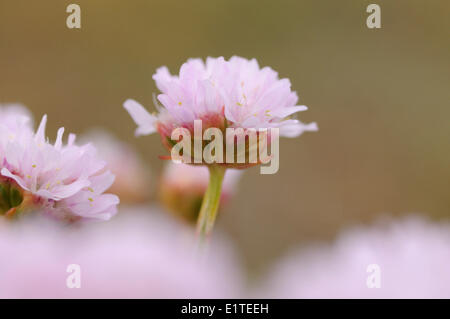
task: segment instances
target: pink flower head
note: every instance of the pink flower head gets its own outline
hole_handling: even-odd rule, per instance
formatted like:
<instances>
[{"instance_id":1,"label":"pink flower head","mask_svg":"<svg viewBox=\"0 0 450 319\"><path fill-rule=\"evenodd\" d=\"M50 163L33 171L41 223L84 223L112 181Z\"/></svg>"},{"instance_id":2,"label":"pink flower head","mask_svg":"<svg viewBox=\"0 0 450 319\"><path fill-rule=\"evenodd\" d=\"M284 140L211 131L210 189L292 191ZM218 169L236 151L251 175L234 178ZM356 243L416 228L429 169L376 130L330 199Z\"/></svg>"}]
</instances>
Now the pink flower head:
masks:
<instances>
[{"instance_id":1,"label":"pink flower head","mask_svg":"<svg viewBox=\"0 0 450 319\"><path fill-rule=\"evenodd\" d=\"M162 201L167 207L172 212L179 216L181 216L188 221L193 222L197 219L200 205L209 183L209 173L207 168L203 166L185 164L169 162L164 171L159 186L159 194ZM242 170L230 169L226 171L223 182L220 203L221 208L227 203L236 191L238 182L242 174Z\"/></svg>"},{"instance_id":2,"label":"pink flower head","mask_svg":"<svg viewBox=\"0 0 450 319\"><path fill-rule=\"evenodd\" d=\"M70 133L67 145L63 145L63 127L58 130L57 138L55 144L50 144L45 136L45 130L47 117L44 116L36 133L27 130L11 129L4 125L0 124L0 131L11 131L7 138L1 139L0 154L0 185L10 190L17 190L21 193L22 201L18 196L15 200L21 205L14 205L10 202L10 207L2 208L10 215L30 207L34 209L39 208L56 217L67 219L91 218L96 219L108 219L116 213L116 206L119 201L117 196L109 194L103 194L114 181L114 177L109 171L101 172L106 163L97 157L95 148L89 144L81 146L75 145L75 135ZM7 202L7 198L3 198L4 202Z\"/></svg>"},{"instance_id":3,"label":"pink flower head","mask_svg":"<svg viewBox=\"0 0 450 319\"><path fill-rule=\"evenodd\" d=\"M135 149L133 149L130 145L119 140L109 132L97 129L86 134L81 137L81 141L90 141L94 143L101 158L105 159L107 163L106 169L110 170L115 175L115 179L110 189L110 191L120 196L121 202L132 204L146 201L151 193L151 180L149 168L144 162Z\"/></svg>"},{"instance_id":4,"label":"pink flower head","mask_svg":"<svg viewBox=\"0 0 450 319\"><path fill-rule=\"evenodd\" d=\"M291 117L296 113L308 109L303 105L297 105L298 98L296 93L291 90L291 85L289 79L279 79L277 72L268 67L260 68L255 59L249 60L236 56L227 61L223 57L217 58L207 58L205 63L200 59L191 59L182 65L178 76L171 75L166 67L159 68L153 77L159 90L158 100L162 105L158 114L150 114L139 104L133 100L128 100L123 104L138 126L135 135L147 135L158 131L165 142L175 128L183 127L192 131L194 120L202 120L203 129L214 127L221 129L230 128L256 129L279 128L279 135L289 137L297 137L305 131L317 131L317 123L304 124Z\"/></svg>"},{"instance_id":5,"label":"pink flower head","mask_svg":"<svg viewBox=\"0 0 450 319\"><path fill-rule=\"evenodd\" d=\"M235 298L240 296L242 290L241 273L236 257L226 243L215 241L208 254L208 258L199 258L193 251L194 246L191 232L183 227L164 218L158 218L158 214L152 208L139 211L130 211L124 212L111 222L80 227L61 227L33 219L29 224L27 219L23 219L13 227L6 225L0 219L0 250L3 256L0 260L0 298ZM75 281L70 265L79 266L79 288L70 287Z\"/></svg>"},{"instance_id":6,"label":"pink flower head","mask_svg":"<svg viewBox=\"0 0 450 319\"><path fill-rule=\"evenodd\" d=\"M417 218L409 218L387 224L354 229L344 233L331 245L316 246L288 256L275 267L264 290L263 297L276 298L450 298L450 224L446 222L440 224Z\"/></svg>"},{"instance_id":7,"label":"pink flower head","mask_svg":"<svg viewBox=\"0 0 450 319\"><path fill-rule=\"evenodd\" d=\"M9 104L5 105L0 105L0 124L1 134L0 138L4 137L9 138L16 133L24 130L29 132L32 131L33 122L32 117L29 111L23 105L17 104Z\"/></svg>"}]
</instances>

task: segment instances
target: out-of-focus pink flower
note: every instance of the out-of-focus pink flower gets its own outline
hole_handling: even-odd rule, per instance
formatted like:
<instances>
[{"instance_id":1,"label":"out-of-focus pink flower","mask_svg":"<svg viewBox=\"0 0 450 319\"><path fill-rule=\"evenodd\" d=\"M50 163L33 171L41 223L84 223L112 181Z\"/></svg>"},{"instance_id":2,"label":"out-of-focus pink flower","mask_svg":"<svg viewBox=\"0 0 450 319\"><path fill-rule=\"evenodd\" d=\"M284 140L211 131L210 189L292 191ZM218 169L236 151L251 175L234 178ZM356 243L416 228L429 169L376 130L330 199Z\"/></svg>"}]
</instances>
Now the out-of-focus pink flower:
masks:
<instances>
[{"instance_id":1,"label":"out-of-focus pink flower","mask_svg":"<svg viewBox=\"0 0 450 319\"><path fill-rule=\"evenodd\" d=\"M1 138L5 137L3 134L8 130L9 135L19 131L28 130L26 131L31 132L33 128L33 122L31 114L27 108L20 104L0 104L0 128L4 128L3 129ZM11 136L6 136L7 139L9 137Z\"/></svg>"},{"instance_id":2,"label":"out-of-focus pink flower","mask_svg":"<svg viewBox=\"0 0 450 319\"><path fill-rule=\"evenodd\" d=\"M102 171L106 163L97 157L95 148L89 144L81 146L75 145L75 135L70 133L67 145L63 144L63 127L58 130L57 138L55 144L50 144L45 135L47 117L44 116L36 133L28 129L26 118L22 113L10 116L13 120L3 124L0 120L0 132L3 137L0 140L0 185L4 191L0 200L0 211L10 216L22 212L31 207L39 209L59 218L70 219L108 219L116 213L116 207L119 201L117 196L104 193L114 181L114 176L108 171Z\"/></svg>"},{"instance_id":3,"label":"out-of-focus pink flower","mask_svg":"<svg viewBox=\"0 0 450 319\"><path fill-rule=\"evenodd\" d=\"M51 224L44 224L33 221L27 224L15 224L0 228L0 251L5 258L0 258L0 298L228 298L239 297L241 292L240 273L231 251L221 244L212 246L208 258L200 258L193 250L191 232L157 214L150 208L141 213L124 212L109 223L89 224L77 229L65 228L56 228ZM69 276L75 274L67 272L68 265L80 265L80 288L68 288L66 283Z\"/></svg>"},{"instance_id":4,"label":"out-of-focus pink flower","mask_svg":"<svg viewBox=\"0 0 450 319\"><path fill-rule=\"evenodd\" d=\"M434 223L415 217L392 223L354 229L341 235L334 244L316 247L288 256L275 267L265 288L255 294L263 297L286 298L450 298L450 226L447 222L440 224ZM376 288L378 282L380 288Z\"/></svg>"},{"instance_id":5,"label":"out-of-focus pink flower","mask_svg":"<svg viewBox=\"0 0 450 319\"><path fill-rule=\"evenodd\" d=\"M203 166L169 162L165 168L159 186L159 194L162 201L170 211L183 218L191 222L195 222L199 212L202 200L209 183L209 173L207 168ZM225 173L220 202L221 207L227 203L236 190L238 182L243 170L230 169Z\"/></svg>"},{"instance_id":6,"label":"out-of-focus pink flower","mask_svg":"<svg viewBox=\"0 0 450 319\"><path fill-rule=\"evenodd\" d=\"M105 131L96 129L82 136L81 141L91 141L96 147L100 157L108 163L105 169L110 170L115 176L115 180L109 190L120 197L122 203L138 203L146 201L149 197L151 191L150 172L148 168L143 162L138 153L129 145L117 139L112 135Z\"/></svg>"}]
</instances>

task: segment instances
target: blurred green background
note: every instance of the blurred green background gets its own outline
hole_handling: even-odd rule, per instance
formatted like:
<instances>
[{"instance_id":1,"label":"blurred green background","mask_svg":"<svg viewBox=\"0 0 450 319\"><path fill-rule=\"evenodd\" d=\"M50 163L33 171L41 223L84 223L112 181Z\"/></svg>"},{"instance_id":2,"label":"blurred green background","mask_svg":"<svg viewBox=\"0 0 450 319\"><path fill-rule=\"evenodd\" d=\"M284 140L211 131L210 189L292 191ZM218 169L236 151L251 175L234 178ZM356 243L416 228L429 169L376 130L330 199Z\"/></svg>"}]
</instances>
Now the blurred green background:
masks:
<instances>
[{"instance_id":1,"label":"blurred green background","mask_svg":"<svg viewBox=\"0 0 450 319\"><path fill-rule=\"evenodd\" d=\"M450 217L450 36L450 2L433 0L359 1L355 0L331 1L174 1L48 0L42 1L0 0L0 103L21 102L28 106L39 119L46 112L49 116L49 135L54 137L57 127L64 126L71 132L81 133L98 126L106 128L138 149L152 168L155 178L164 164L156 156L165 153L158 136L134 138L135 125L121 106L125 99L133 97L152 110L152 93L157 91L151 77L157 67L167 65L174 74L187 58L237 55L257 58L261 66L270 66L291 80L300 97L300 103L309 106L309 110L300 114L302 122L318 121L320 132L306 134L297 139L284 139L281 144L280 169L276 175L261 175L256 167L244 174L237 196L220 217L217 227L230 234L249 270L260 270L272 260L296 245L320 239L332 239L343 226L372 221L380 215L398 215L419 212L438 218ZM366 6L374 2L381 6L382 29L366 28ZM74 2L81 6L82 29L66 28L66 6Z\"/></svg>"}]
</instances>

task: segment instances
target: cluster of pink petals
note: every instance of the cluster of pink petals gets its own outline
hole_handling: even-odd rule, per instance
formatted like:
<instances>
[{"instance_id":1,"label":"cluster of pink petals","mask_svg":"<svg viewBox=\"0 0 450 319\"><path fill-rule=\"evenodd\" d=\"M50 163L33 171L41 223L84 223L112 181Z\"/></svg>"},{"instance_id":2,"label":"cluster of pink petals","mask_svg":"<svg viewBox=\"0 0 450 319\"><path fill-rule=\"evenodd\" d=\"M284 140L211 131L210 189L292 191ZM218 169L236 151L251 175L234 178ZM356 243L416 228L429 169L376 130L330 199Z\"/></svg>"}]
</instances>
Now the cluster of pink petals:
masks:
<instances>
[{"instance_id":1,"label":"cluster of pink petals","mask_svg":"<svg viewBox=\"0 0 450 319\"><path fill-rule=\"evenodd\" d=\"M203 166L183 164L184 163L175 163L171 161L166 166L162 178L162 183L167 186L181 191L188 194L193 192L197 192L203 195L208 186L209 180L209 172L207 167ZM226 199L232 196L236 191L238 182L243 172L242 170L232 169L228 169L225 174L222 186L222 191L221 195Z\"/></svg>"},{"instance_id":2,"label":"cluster of pink petals","mask_svg":"<svg viewBox=\"0 0 450 319\"><path fill-rule=\"evenodd\" d=\"M5 129L7 129L10 134L16 131L20 131L24 130L28 132L32 130L32 117L30 113L27 108L20 104L13 104L1 105L0 103L0 128L2 128L2 133L6 133Z\"/></svg>"},{"instance_id":3,"label":"cluster of pink petals","mask_svg":"<svg viewBox=\"0 0 450 319\"><path fill-rule=\"evenodd\" d=\"M277 72L268 67L260 68L257 61L234 56L227 62L223 57L217 58L207 58L205 63L200 59L191 59L182 65L178 76L171 75L166 67L159 68L153 77L160 92L158 99L163 107L159 107L159 114L155 115L149 114L140 104L133 100L127 100L124 105L138 126L136 135L147 135L159 130L158 124L170 129L178 127L190 127L194 120L201 119L206 126L213 119L226 119L229 127L252 128L280 128L280 136L293 137L297 136L306 131L317 131L316 123L304 124L297 120L290 118L295 113L306 110L307 106L297 105L298 98L296 93L291 90L291 82L287 79L279 79Z\"/></svg>"},{"instance_id":4,"label":"cluster of pink petals","mask_svg":"<svg viewBox=\"0 0 450 319\"><path fill-rule=\"evenodd\" d=\"M181 217L185 221L192 223L197 221L201 202L207 189L209 181L209 172L207 166L191 165L169 161L166 165L159 184L158 192L161 203L167 208L168 212L174 213L177 217ZM219 209L224 207L230 200L237 191L237 185L243 172L242 170L234 169L227 169L222 184Z\"/></svg>"},{"instance_id":5,"label":"cluster of pink petals","mask_svg":"<svg viewBox=\"0 0 450 319\"><path fill-rule=\"evenodd\" d=\"M30 125L31 121L23 112L14 112L2 110L10 115L0 120L0 176L14 181L21 189L33 195L33 204L47 213L60 218L68 219L87 218L107 220L116 213L119 200L117 196L103 193L110 187L114 180L114 175L104 169L106 163L98 158L94 147L89 144L79 146L75 144L75 134L69 134L67 145L63 144L63 128L59 128L55 143L51 145L45 135L47 116L43 117L36 134Z\"/></svg>"},{"instance_id":6,"label":"cluster of pink petals","mask_svg":"<svg viewBox=\"0 0 450 319\"><path fill-rule=\"evenodd\" d=\"M79 141L85 142L90 142L94 144L100 157L107 162L106 169L110 170L115 175L115 179L113 184L109 190L120 197L121 203L125 203L130 204L144 202L150 197L152 187L151 182L150 170L136 150L128 144L118 139L108 131L100 129L94 129L80 137Z\"/></svg>"},{"instance_id":7,"label":"cluster of pink petals","mask_svg":"<svg viewBox=\"0 0 450 319\"><path fill-rule=\"evenodd\" d=\"M447 222L439 224L416 217L365 228L357 228L342 234L334 244L314 247L289 255L275 267L265 288L260 290L257 294L264 297L279 298L450 298L450 224ZM374 264L379 266L380 288L369 288L366 281L373 271L367 267Z\"/></svg>"},{"instance_id":8,"label":"cluster of pink petals","mask_svg":"<svg viewBox=\"0 0 450 319\"><path fill-rule=\"evenodd\" d=\"M0 219L0 250L5 258L0 258L0 298L236 298L241 294L240 279L241 274L234 256L225 243L214 242L208 258L201 258L193 252L193 244L192 231L166 219L150 209L124 211L120 216L107 223L84 225L75 229L64 228L38 220L33 220L15 225L3 225ZM69 265L80 265L80 288L69 288L66 283L71 273L66 271Z\"/></svg>"}]
</instances>

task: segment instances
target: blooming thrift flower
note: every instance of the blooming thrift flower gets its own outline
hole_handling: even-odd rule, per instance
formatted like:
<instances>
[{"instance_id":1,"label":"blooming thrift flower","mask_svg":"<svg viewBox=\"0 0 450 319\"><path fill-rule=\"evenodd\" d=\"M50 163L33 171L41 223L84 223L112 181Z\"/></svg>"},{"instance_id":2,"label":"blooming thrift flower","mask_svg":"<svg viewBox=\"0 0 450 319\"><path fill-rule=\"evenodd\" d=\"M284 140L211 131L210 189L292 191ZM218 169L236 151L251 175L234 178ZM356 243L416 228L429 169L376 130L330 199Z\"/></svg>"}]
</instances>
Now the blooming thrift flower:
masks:
<instances>
[{"instance_id":1,"label":"blooming thrift flower","mask_svg":"<svg viewBox=\"0 0 450 319\"><path fill-rule=\"evenodd\" d=\"M183 217L185 220L193 222L197 219L201 203L208 186L209 178L208 169L203 166L191 165L169 162L165 168L159 186L159 194L162 201L169 210L179 216ZM242 174L242 170L230 169L226 171L223 183L220 204L222 208L231 198L234 194L236 190L238 182Z\"/></svg>"},{"instance_id":2,"label":"blooming thrift flower","mask_svg":"<svg viewBox=\"0 0 450 319\"><path fill-rule=\"evenodd\" d=\"M16 121L19 125L15 127L8 124L0 124L0 132L6 135L0 140L0 184L5 191L2 196L3 207L0 211L10 216L31 209L39 208L51 215L59 218L72 220L81 218L94 219L108 219L116 213L116 206L119 201L117 196L109 194L103 194L114 181L114 177L109 171L101 172L106 163L97 157L95 148L89 144L81 146L75 145L75 135L69 134L67 146L62 143L64 128L58 130L57 138L54 144L49 143L45 135L47 117L44 115L36 133L22 127L23 121Z\"/></svg>"},{"instance_id":3,"label":"blooming thrift flower","mask_svg":"<svg viewBox=\"0 0 450 319\"><path fill-rule=\"evenodd\" d=\"M235 298L241 295L241 275L236 258L227 243L215 241L210 253L210 258L199 260L192 251L193 242L184 227L161 216L152 208L141 208L142 211L122 211L120 216L107 223L85 225L81 228L64 227L34 220L27 223L27 218L12 226L0 224L0 250L5 258L0 258L0 298ZM67 271L69 265L76 265L80 267L80 289L68 289L67 282L75 284L74 274Z\"/></svg>"},{"instance_id":4,"label":"blooming thrift flower","mask_svg":"<svg viewBox=\"0 0 450 319\"><path fill-rule=\"evenodd\" d=\"M298 100L297 94L291 90L291 82L287 79L280 79L277 72L268 67L260 68L257 61L234 56L227 61L223 57L215 58L207 58L205 63L200 59L191 59L182 65L178 76L171 75L166 67L159 68L153 77L161 94L157 95L160 103L157 114L151 114L137 102L130 99L124 102L124 106L138 126L135 135L146 135L156 132L160 134L163 144L171 151L176 144L182 143L186 135L191 137L186 150L183 146L183 160L190 163L193 158L195 163L208 165L210 172L210 182L201 206L198 222L198 232L203 236L209 233L213 226L220 199L221 185L226 168L244 168L266 162L266 154L261 154L271 142L274 136L296 137L306 131L318 131L316 123L304 124L292 117L297 113L306 110L306 106L297 104ZM199 158L210 145L206 145L203 140L199 144L197 131L203 135L208 128L218 129L222 136L217 138L214 132L214 142L218 139L219 146L214 146L214 155L210 154L213 159ZM229 148L234 148L238 140L245 141L245 146L232 155L224 155ZM172 133L176 133L175 129L182 133L181 141L172 139ZM256 158L250 159L255 150L259 150ZM241 130L231 135L232 128ZM202 128L197 129L199 121ZM255 138L249 137L252 132ZM201 147L192 147L193 144ZM184 134L186 130L189 134Z\"/></svg>"},{"instance_id":5,"label":"blooming thrift flower","mask_svg":"<svg viewBox=\"0 0 450 319\"><path fill-rule=\"evenodd\" d=\"M297 105L298 98L296 93L291 90L291 85L289 79L279 79L277 72L268 67L260 68L255 59L249 60L236 56L227 61L222 58L207 58L206 63L199 59L191 59L182 65L178 76L171 75L166 67L159 68L153 77L159 90L158 100L162 104L158 114L150 114L137 102L133 100L127 100L124 105L138 126L135 135L147 135L158 131L164 139L171 136L172 129L183 127L192 129L194 120L202 119L203 128L212 127L223 128L227 127L244 128L280 128L280 136L295 137L306 131L317 131L316 123L304 124L297 120L290 118L293 114L308 109L303 105Z\"/></svg>"},{"instance_id":6,"label":"blooming thrift flower","mask_svg":"<svg viewBox=\"0 0 450 319\"><path fill-rule=\"evenodd\" d=\"M447 221L440 224L415 217L405 219L387 224L353 229L340 235L336 242L331 245L318 246L289 255L274 268L264 289L260 289L255 295L266 298L450 298L450 225ZM379 289L374 286L378 281ZM379 276L379 281L372 276Z\"/></svg>"},{"instance_id":7,"label":"blooming thrift flower","mask_svg":"<svg viewBox=\"0 0 450 319\"><path fill-rule=\"evenodd\" d=\"M81 138L82 141L90 141L97 147L98 155L108 163L103 170L110 170L115 176L115 180L109 190L120 197L122 203L126 203L130 204L143 202L147 200L151 192L150 171L136 151L129 145L119 140L106 131L97 129L85 134Z\"/></svg>"},{"instance_id":8,"label":"blooming thrift flower","mask_svg":"<svg viewBox=\"0 0 450 319\"><path fill-rule=\"evenodd\" d=\"M12 135L15 131L24 130L31 131L33 125L32 116L27 108L20 104L6 104L4 105L0 104L0 127L4 128L3 134L7 128Z\"/></svg>"}]
</instances>

